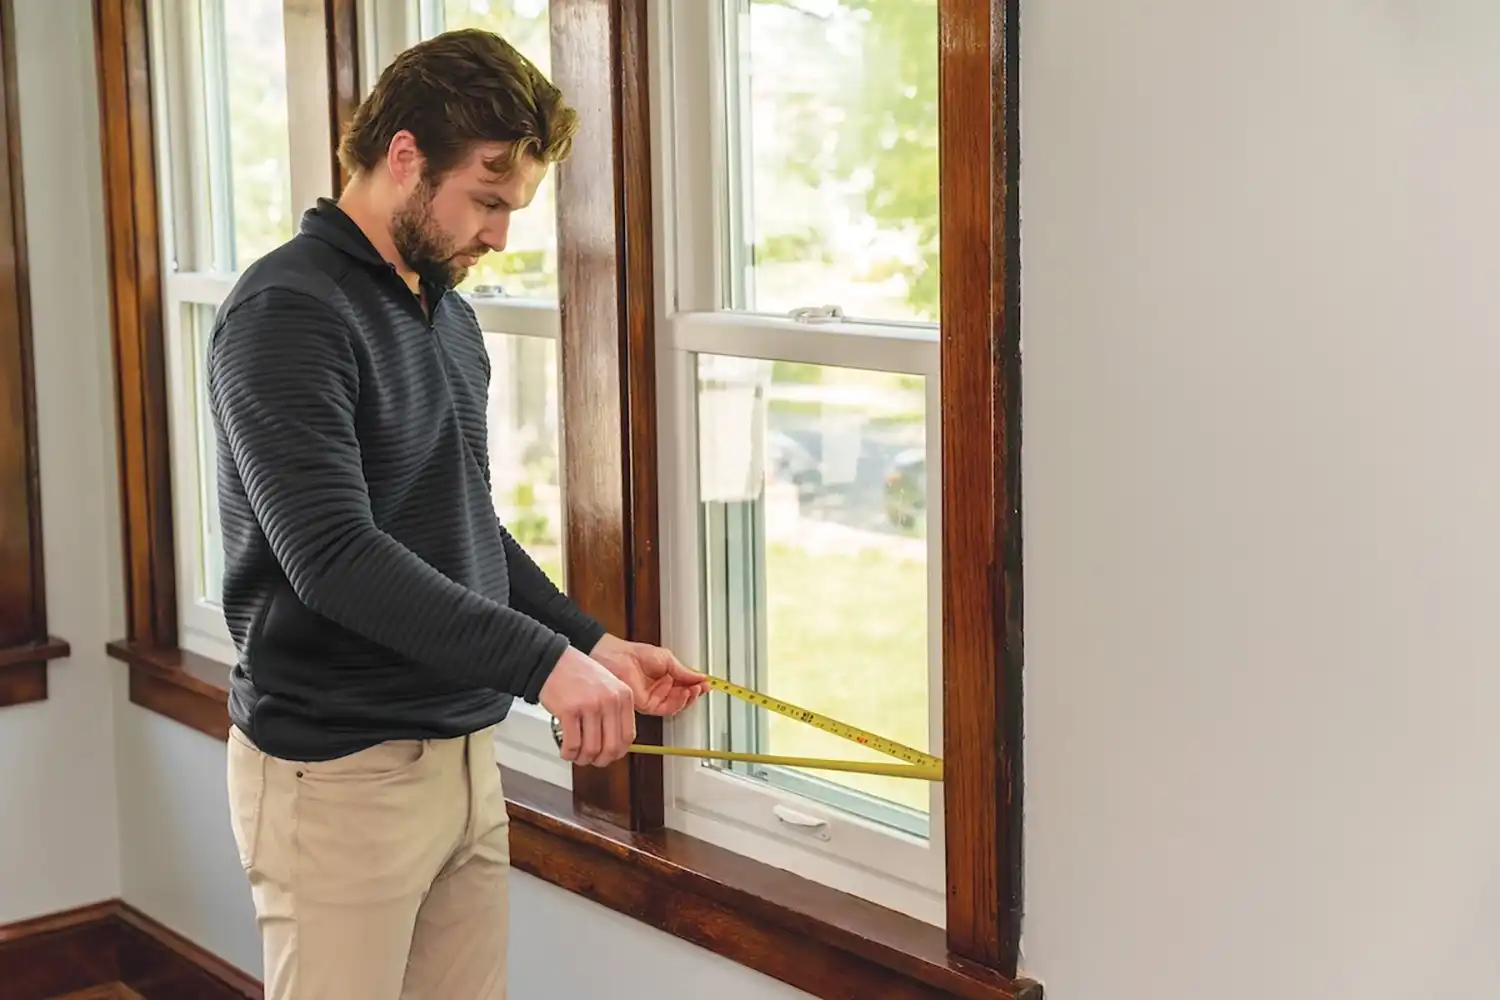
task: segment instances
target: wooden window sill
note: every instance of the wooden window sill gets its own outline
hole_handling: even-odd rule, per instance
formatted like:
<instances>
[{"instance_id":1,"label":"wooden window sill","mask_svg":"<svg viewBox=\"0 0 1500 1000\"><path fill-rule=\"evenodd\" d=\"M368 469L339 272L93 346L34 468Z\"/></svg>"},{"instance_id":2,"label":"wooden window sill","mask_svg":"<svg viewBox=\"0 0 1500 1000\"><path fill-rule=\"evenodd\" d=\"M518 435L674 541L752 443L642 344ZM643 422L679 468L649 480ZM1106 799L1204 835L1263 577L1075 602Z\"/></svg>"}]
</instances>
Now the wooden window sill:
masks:
<instances>
[{"instance_id":1,"label":"wooden window sill","mask_svg":"<svg viewBox=\"0 0 1500 1000\"><path fill-rule=\"evenodd\" d=\"M109 655L129 665L129 697L131 702L166 716L217 739L227 740L229 728L227 702L230 667L206 657L179 649L160 649L128 641L116 641L107 645Z\"/></svg>"},{"instance_id":2,"label":"wooden window sill","mask_svg":"<svg viewBox=\"0 0 1500 1000\"><path fill-rule=\"evenodd\" d=\"M46 700L48 693L47 665L52 660L70 656L70 646L65 640L50 636L45 641L0 648L0 708Z\"/></svg>"},{"instance_id":3,"label":"wooden window sill","mask_svg":"<svg viewBox=\"0 0 1500 1000\"><path fill-rule=\"evenodd\" d=\"M512 854L515 867L820 997L961 998L968 1000L1040 1000L1041 988L1031 980L1008 978L949 956L942 930L670 829L642 835L577 812L567 789L502 768L512 820Z\"/></svg>"},{"instance_id":4,"label":"wooden window sill","mask_svg":"<svg viewBox=\"0 0 1500 1000\"><path fill-rule=\"evenodd\" d=\"M1041 987L1030 979L1010 979L949 955L942 930L672 830L637 834L577 811L568 790L510 769L502 769L510 815L512 864L518 869L819 997L924 1000L953 997L969 1000L1041 1000ZM110 655L130 665L130 701L217 738L227 739L227 666L195 654L119 642L108 645Z\"/></svg>"}]
</instances>

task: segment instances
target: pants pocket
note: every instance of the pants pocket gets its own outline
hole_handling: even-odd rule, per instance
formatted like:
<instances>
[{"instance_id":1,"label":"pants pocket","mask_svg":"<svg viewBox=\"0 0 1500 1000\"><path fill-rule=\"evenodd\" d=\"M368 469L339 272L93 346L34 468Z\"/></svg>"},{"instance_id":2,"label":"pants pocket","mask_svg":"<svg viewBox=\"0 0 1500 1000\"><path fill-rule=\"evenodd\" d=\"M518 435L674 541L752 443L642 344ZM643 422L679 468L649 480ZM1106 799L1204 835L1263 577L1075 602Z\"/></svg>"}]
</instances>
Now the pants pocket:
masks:
<instances>
[{"instance_id":1,"label":"pants pocket","mask_svg":"<svg viewBox=\"0 0 1500 1000\"><path fill-rule=\"evenodd\" d=\"M333 761L287 764L295 792L293 822L294 882L300 895L315 902L340 905L373 905L423 893L460 837L465 810L458 796L457 756L436 753L428 740L390 741Z\"/></svg>"},{"instance_id":2,"label":"pants pocket","mask_svg":"<svg viewBox=\"0 0 1500 1000\"><path fill-rule=\"evenodd\" d=\"M252 745L237 728L231 727L228 742L227 782L231 827L242 867L248 871L255 864L260 844L266 786L265 773L266 756Z\"/></svg>"}]
</instances>

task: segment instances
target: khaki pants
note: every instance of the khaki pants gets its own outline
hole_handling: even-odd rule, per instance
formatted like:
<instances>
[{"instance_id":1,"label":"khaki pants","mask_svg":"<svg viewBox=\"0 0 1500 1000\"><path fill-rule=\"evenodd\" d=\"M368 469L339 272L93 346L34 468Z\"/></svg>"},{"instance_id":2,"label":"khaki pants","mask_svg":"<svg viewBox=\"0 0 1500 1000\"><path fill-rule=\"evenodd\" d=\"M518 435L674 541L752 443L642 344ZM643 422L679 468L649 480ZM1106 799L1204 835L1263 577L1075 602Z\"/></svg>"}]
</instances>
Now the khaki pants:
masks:
<instances>
[{"instance_id":1,"label":"khaki pants","mask_svg":"<svg viewBox=\"0 0 1500 1000\"><path fill-rule=\"evenodd\" d=\"M228 789L233 832L250 884L264 947L266 1000L502 1000L506 995L509 851L507 814L490 729L458 739L388 742L334 761L307 763L276 759L261 752L238 729L231 730L228 748Z\"/></svg>"}]
</instances>

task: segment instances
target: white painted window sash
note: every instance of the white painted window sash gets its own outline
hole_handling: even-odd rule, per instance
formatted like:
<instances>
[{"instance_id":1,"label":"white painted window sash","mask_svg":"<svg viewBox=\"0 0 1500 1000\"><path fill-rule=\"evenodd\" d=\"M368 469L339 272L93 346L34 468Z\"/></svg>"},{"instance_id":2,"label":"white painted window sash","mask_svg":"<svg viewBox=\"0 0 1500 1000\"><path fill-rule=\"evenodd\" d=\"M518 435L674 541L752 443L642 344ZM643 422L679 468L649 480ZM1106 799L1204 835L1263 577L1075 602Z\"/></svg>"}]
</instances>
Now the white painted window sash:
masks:
<instances>
[{"instance_id":1,"label":"white painted window sash","mask_svg":"<svg viewBox=\"0 0 1500 1000\"><path fill-rule=\"evenodd\" d=\"M727 108L726 35L734 26L724 0L651 0L652 105L657 247L659 341L659 386L664 634L678 651L697 650L703 627L702 529L697 496L696 356L702 353L922 375L926 380L927 454L939 457L939 348L936 328L917 324L847 322L825 323L725 309L737 296L731 236L735 199L728 187L732 169ZM929 838L915 838L799 795L690 760L668 760L668 825L695 836L933 923L945 923L943 795L940 782L931 785ZM928 512L929 716L934 742L941 745L941 527L937 510ZM702 705L669 724L669 740L686 745L703 745L708 733L707 710Z\"/></svg>"},{"instance_id":2,"label":"white painted window sash","mask_svg":"<svg viewBox=\"0 0 1500 1000\"><path fill-rule=\"evenodd\" d=\"M723 311L678 312L668 320L666 349L682 352L722 355L936 377L939 373L939 349L934 332L925 327L853 323L825 324L806 322L779 316Z\"/></svg>"}]
</instances>

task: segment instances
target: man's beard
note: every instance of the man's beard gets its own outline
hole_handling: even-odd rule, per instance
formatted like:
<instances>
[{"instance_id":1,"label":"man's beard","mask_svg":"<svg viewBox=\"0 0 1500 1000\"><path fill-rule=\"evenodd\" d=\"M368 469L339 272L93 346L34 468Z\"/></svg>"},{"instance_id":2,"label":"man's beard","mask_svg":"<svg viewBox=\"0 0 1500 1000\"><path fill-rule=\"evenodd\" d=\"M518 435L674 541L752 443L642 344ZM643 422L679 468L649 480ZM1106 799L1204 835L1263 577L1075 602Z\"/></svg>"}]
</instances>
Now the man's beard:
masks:
<instances>
[{"instance_id":1,"label":"man's beard","mask_svg":"<svg viewBox=\"0 0 1500 1000\"><path fill-rule=\"evenodd\" d=\"M461 283L467 275L467 269L458 265L455 258L460 255L454 243L440 227L431 212L436 189L425 177L420 185L393 217L391 233L395 248L407 265L427 284L448 290Z\"/></svg>"}]
</instances>

